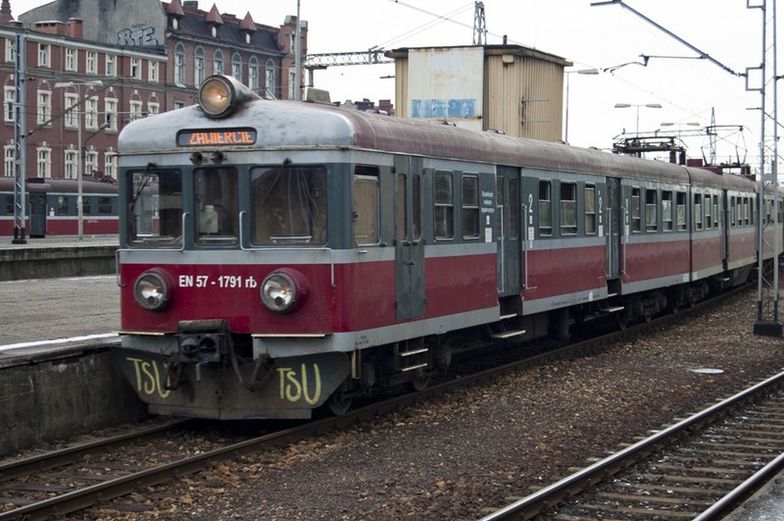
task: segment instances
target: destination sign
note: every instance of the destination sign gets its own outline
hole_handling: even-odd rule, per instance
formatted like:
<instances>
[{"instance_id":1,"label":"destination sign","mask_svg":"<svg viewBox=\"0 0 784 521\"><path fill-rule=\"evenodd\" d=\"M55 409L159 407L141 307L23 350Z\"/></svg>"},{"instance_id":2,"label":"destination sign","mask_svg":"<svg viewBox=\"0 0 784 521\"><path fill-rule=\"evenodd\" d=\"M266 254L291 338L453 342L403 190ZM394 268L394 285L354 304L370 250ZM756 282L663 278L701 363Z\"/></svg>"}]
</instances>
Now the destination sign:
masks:
<instances>
[{"instance_id":1,"label":"destination sign","mask_svg":"<svg viewBox=\"0 0 784 521\"><path fill-rule=\"evenodd\" d=\"M247 128L241 128L237 129L184 130L177 133L177 146L203 146L226 145L253 145L256 141L257 134L255 129Z\"/></svg>"}]
</instances>

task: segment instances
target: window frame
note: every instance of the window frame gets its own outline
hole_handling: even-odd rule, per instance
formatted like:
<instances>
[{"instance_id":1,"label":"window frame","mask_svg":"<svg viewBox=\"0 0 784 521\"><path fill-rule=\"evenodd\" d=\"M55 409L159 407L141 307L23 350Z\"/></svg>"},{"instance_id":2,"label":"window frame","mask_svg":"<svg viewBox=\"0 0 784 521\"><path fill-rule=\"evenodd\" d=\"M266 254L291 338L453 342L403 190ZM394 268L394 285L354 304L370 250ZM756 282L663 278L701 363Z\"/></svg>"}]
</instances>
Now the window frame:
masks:
<instances>
[{"instance_id":1,"label":"window frame","mask_svg":"<svg viewBox=\"0 0 784 521\"><path fill-rule=\"evenodd\" d=\"M561 181L559 189L559 230L560 236L576 236L578 232L577 205L577 183L572 181ZM567 215L566 210L571 206L574 218L573 223L565 224ZM572 193L565 195L570 195L573 199L564 199L565 193L565 189Z\"/></svg>"},{"instance_id":2,"label":"window frame","mask_svg":"<svg viewBox=\"0 0 784 521\"><path fill-rule=\"evenodd\" d=\"M381 225L380 227L381 211L380 174L377 166L356 165L354 171L352 181L352 238L355 247L372 246L376 246L380 244L381 240ZM361 242L357 240L357 234L356 223L359 222L357 215L356 206L357 202L355 198L358 192L355 187L358 183L372 182L375 186L375 218L373 219L374 229L371 231L375 233L368 236L375 237L375 241L365 242Z\"/></svg>"},{"instance_id":3,"label":"window frame","mask_svg":"<svg viewBox=\"0 0 784 521\"><path fill-rule=\"evenodd\" d=\"M537 185L537 236L541 238L553 236L553 207L552 203L553 199L553 184L552 180L546 179L539 179ZM546 213L549 217L549 225L545 226L542 223L542 216ZM549 198L543 198L542 188L545 188L545 195ZM547 208L546 212L543 211L543 203L545 203Z\"/></svg>"},{"instance_id":4,"label":"window frame","mask_svg":"<svg viewBox=\"0 0 784 521\"><path fill-rule=\"evenodd\" d=\"M641 187L635 186L631 188L630 203L630 207L629 211L631 234L640 234L642 231L642 191ZM635 205L637 215L635 216ZM636 200L636 206L635 203L635 198Z\"/></svg>"},{"instance_id":5,"label":"window frame","mask_svg":"<svg viewBox=\"0 0 784 521\"><path fill-rule=\"evenodd\" d=\"M480 203L480 178L478 173L464 173L460 175L461 181L461 236L464 241L471 240L471 241L480 239L481 234ZM470 202L473 204L467 204L466 199L466 181L472 182L475 186L475 201ZM475 217L471 219L476 224L476 235L466 235L466 217L475 213Z\"/></svg>"},{"instance_id":6,"label":"window frame","mask_svg":"<svg viewBox=\"0 0 784 521\"><path fill-rule=\"evenodd\" d=\"M454 231L455 227L454 222L454 198L455 194L454 187L454 172L446 170L435 170L433 177L433 231L435 241L453 241L455 235ZM448 203L446 200L439 202L439 197L438 182L439 178L448 179L449 190L448 193ZM446 234L439 234L439 225L441 222L446 223L447 227ZM443 219L439 219L440 208L445 215Z\"/></svg>"}]
</instances>

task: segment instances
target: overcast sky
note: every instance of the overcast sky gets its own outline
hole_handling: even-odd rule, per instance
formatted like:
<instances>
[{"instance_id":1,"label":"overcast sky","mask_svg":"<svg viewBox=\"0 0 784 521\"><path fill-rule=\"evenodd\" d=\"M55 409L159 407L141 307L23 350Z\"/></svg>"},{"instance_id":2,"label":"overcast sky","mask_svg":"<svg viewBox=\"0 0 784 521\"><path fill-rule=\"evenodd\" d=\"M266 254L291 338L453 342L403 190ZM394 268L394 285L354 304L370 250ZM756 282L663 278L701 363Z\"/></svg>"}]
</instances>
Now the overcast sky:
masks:
<instances>
[{"instance_id":1,"label":"overcast sky","mask_svg":"<svg viewBox=\"0 0 784 521\"><path fill-rule=\"evenodd\" d=\"M742 125L747 130L727 136L728 140L719 146L720 159L726 159L738 149L752 164L759 159L760 112L747 109L760 106L759 93L746 92L744 80L705 60L653 58L647 66L631 65L600 75L570 74L569 140L573 145L609 148L615 135L636 130L636 108L613 108L616 103L663 105L661 109L643 107L639 111L639 130L654 131L664 122L681 123L684 129L695 129L687 123L710 124L711 108L715 108L717 125ZM590 7L591 0L484 0L489 44L500 44L502 35L508 35L509 41L558 55L575 63L573 69L604 68L639 60L639 54L690 57L697 56L692 51L620 6ZM472 44L473 0L300 0L301 18L309 23L309 53L321 53L365 50L377 45L386 48ZM746 9L747 0L626 0L628 4L738 73L761 62L761 11ZM391 64L356 67L336 67L316 72L314 86L329 89L333 100L394 98L394 79L380 79L395 73ZM297 0L217 0L218 10L243 17L248 10L257 23L279 26L287 14L296 14ZM48 2L41 0L11 0L14 15ZM690 156L699 156L706 139L698 137L687 140ZM447 16L453 21L437 21L427 12ZM213 2L200 0L200 8L208 10Z\"/></svg>"}]
</instances>

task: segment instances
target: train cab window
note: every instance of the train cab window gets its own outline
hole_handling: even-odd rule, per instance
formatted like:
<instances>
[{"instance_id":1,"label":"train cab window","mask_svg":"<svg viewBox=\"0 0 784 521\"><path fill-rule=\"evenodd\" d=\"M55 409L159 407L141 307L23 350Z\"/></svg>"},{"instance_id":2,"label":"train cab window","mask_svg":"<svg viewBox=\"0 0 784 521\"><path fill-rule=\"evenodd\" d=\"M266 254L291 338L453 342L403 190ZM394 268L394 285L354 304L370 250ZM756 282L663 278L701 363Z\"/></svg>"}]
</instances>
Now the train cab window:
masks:
<instances>
[{"instance_id":1,"label":"train cab window","mask_svg":"<svg viewBox=\"0 0 784 521\"><path fill-rule=\"evenodd\" d=\"M194 222L197 228L196 241L198 245L224 245L237 243L239 226L238 205L238 176L236 168L211 168L207 169L196 169L194 177L194 213Z\"/></svg>"},{"instance_id":2,"label":"train cab window","mask_svg":"<svg viewBox=\"0 0 784 521\"><path fill-rule=\"evenodd\" d=\"M640 233L641 229L641 203L640 188L633 188L632 190L630 216L631 214L631 225L632 233Z\"/></svg>"},{"instance_id":3,"label":"train cab window","mask_svg":"<svg viewBox=\"0 0 784 521\"><path fill-rule=\"evenodd\" d=\"M552 236L552 218L551 185L551 181L539 181L539 198L538 202L539 218L539 236Z\"/></svg>"},{"instance_id":4,"label":"train cab window","mask_svg":"<svg viewBox=\"0 0 784 521\"><path fill-rule=\"evenodd\" d=\"M479 179L477 175L464 175L462 178L462 235L464 239L475 239L479 237Z\"/></svg>"},{"instance_id":5,"label":"train cab window","mask_svg":"<svg viewBox=\"0 0 784 521\"><path fill-rule=\"evenodd\" d=\"M712 203L711 196L706 194L703 200L703 205L705 217L704 222L705 229L709 230L713 228L712 212Z\"/></svg>"},{"instance_id":6,"label":"train cab window","mask_svg":"<svg viewBox=\"0 0 784 521\"><path fill-rule=\"evenodd\" d=\"M374 167L365 167L357 166L355 172L352 187L352 226L355 244L359 246L377 244L379 240L379 182L378 169Z\"/></svg>"},{"instance_id":7,"label":"train cab window","mask_svg":"<svg viewBox=\"0 0 784 521\"><path fill-rule=\"evenodd\" d=\"M687 229L686 220L686 193L682 192L676 192L676 231L683 231Z\"/></svg>"},{"instance_id":8,"label":"train cab window","mask_svg":"<svg viewBox=\"0 0 784 521\"><path fill-rule=\"evenodd\" d=\"M179 171L140 171L131 173L129 177L128 204L129 242L134 245L161 246L174 246L182 244L182 177Z\"/></svg>"},{"instance_id":9,"label":"train cab window","mask_svg":"<svg viewBox=\"0 0 784 521\"><path fill-rule=\"evenodd\" d=\"M453 174L449 172L436 171L434 177L434 213L434 234L436 239L450 239L454 237L453 220Z\"/></svg>"},{"instance_id":10,"label":"train cab window","mask_svg":"<svg viewBox=\"0 0 784 521\"><path fill-rule=\"evenodd\" d=\"M577 231L576 200L576 183L564 183L562 182L560 186L560 229L561 235L575 235Z\"/></svg>"},{"instance_id":11,"label":"train cab window","mask_svg":"<svg viewBox=\"0 0 784 521\"><path fill-rule=\"evenodd\" d=\"M702 230L703 226L703 219L702 198L702 194L695 194L694 199L694 230Z\"/></svg>"},{"instance_id":12,"label":"train cab window","mask_svg":"<svg viewBox=\"0 0 784 521\"><path fill-rule=\"evenodd\" d=\"M596 233L596 188L592 185L586 185L585 188L584 198L585 204L585 231L586 235L592 235Z\"/></svg>"},{"instance_id":13,"label":"train cab window","mask_svg":"<svg viewBox=\"0 0 784 521\"><path fill-rule=\"evenodd\" d=\"M657 194L657 190L646 190L645 196L646 200L645 205L646 217L645 215L646 231L649 232L656 232L658 229L658 223L657 208L658 210Z\"/></svg>"},{"instance_id":14,"label":"train cab window","mask_svg":"<svg viewBox=\"0 0 784 521\"><path fill-rule=\"evenodd\" d=\"M326 168L317 166L277 166L252 169L252 239L254 244L263 245L300 245L323 244L327 241L326 214Z\"/></svg>"},{"instance_id":15,"label":"train cab window","mask_svg":"<svg viewBox=\"0 0 784 521\"><path fill-rule=\"evenodd\" d=\"M662 194L661 206L663 231L668 232L673 230L673 218L672 191L663 191Z\"/></svg>"}]
</instances>

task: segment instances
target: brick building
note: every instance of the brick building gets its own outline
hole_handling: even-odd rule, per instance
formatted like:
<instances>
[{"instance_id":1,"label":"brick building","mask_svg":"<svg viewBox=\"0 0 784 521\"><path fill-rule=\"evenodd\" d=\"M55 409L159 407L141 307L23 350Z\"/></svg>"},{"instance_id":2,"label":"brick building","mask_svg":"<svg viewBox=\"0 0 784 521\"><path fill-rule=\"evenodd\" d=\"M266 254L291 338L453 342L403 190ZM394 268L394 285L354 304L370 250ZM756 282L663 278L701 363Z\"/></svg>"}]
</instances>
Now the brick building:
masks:
<instances>
[{"instance_id":1,"label":"brick building","mask_svg":"<svg viewBox=\"0 0 784 521\"><path fill-rule=\"evenodd\" d=\"M130 120L195 103L198 85L204 77L219 72L233 75L265 97L283 99L293 98L295 17L287 17L283 26L273 27L257 24L248 13L243 19L219 11L215 5L208 11L200 10L196 1L162 3L158 0L136 0L132 2L107 2L103 0L57 0L23 14L14 22L9 0L3 0L0 9L0 81L3 85L3 117L0 123L0 141L3 145L4 161L0 175L13 176L16 36L22 31L26 36L26 139L27 177L76 178L78 166L78 141L81 133L83 174L116 177L116 135ZM303 56L306 51L307 31L304 21L301 27Z\"/></svg>"}]
</instances>

